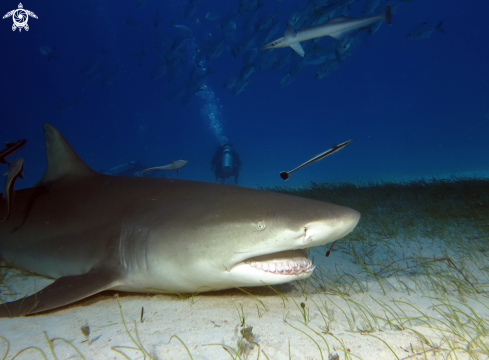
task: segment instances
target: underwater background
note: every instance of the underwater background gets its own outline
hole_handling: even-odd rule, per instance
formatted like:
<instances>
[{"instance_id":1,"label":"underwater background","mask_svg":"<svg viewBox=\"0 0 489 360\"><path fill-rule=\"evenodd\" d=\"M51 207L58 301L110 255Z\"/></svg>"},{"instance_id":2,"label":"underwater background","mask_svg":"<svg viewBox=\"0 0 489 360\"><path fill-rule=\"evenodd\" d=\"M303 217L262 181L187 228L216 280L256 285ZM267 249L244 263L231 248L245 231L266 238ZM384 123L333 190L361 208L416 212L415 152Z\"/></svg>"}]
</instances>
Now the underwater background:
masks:
<instances>
[{"instance_id":1,"label":"underwater background","mask_svg":"<svg viewBox=\"0 0 489 360\"><path fill-rule=\"evenodd\" d=\"M46 168L43 122L55 125L82 159L94 170L115 175L132 175L146 167L160 166L179 159L189 161L179 172L165 171L148 175L198 181L216 182L210 163L218 145L231 142L242 163L238 184L331 202L357 209L363 217L354 231L335 245L318 246L308 252L317 269L309 279L272 287L261 287L204 293L161 295L103 293L74 305L44 315L2 319L0 326L0 353L7 359L52 354L54 358L95 358L200 359L247 358L308 359L486 359L489 355L489 132L488 1L478 0L292 0L78 1L26 0L21 6L36 15L28 18L29 29L13 29L13 15L0 20L0 141L27 139L27 145L14 156L24 158L24 178L15 181L15 190L36 185ZM264 50L260 47L283 36L287 26L297 30L345 16L359 18L381 15L389 8L392 13L392 25L377 21L354 30L341 40L324 37L303 42L305 57L298 56L290 47ZM50 284L52 280L0 265L0 302L13 301ZM286 183L278 175L351 138L352 143L328 158L294 172ZM17 1L0 0L1 16L21 7Z\"/></svg>"},{"instance_id":2,"label":"underwater background","mask_svg":"<svg viewBox=\"0 0 489 360\"><path fill-rule=\"evenodd\" d=\"M83 160L96 171L105 171L133 160L149 166L165 165L168 161L183 159L189 162L179 173L162 174L181 179L215 182L210 162L217 145L228 140L243 161L238 185L251 187L285 185L297 186L308 182L389 180L402 178L465 175L487 176L489 169L489 75L487 41L489 33L487 22L489 4L483 0L329 1L335 8L326 19L342 15L350 17L374 16L392 6L392 23L363 29L347 43L347 52L338 54L338 41L328 37L303 42L307 57L302 58L289 48L261 50L264 41L281 37L288 23L297 30L319 16L307 1L169 1L142 0L130 1L29 1L21 4L39 17L28 19L29 31L12 31L12 17L0 21L1 69L0 115L3 141L28 140L25 148L15 156L24 158L24 180L17 181L16 188L30 187L39 180L46 168L42 124L48 122L60 130ZM279 171L290 170L332 146L350 139L355 140L339 153L293 174L286 184L279 176ZM308 54L321 51L337 57L329 75L317 80L317 73L325 57L308 58ZM1 0L0 5L4 14L18 7L18 2ZM327 1L316 1L315 8L328 5ZM407 37L413 31L421 31L412 40ZM233 87L233 78L241 82ZM241 71L247 65L250 73Z\"/></svg>"}]
</instances>

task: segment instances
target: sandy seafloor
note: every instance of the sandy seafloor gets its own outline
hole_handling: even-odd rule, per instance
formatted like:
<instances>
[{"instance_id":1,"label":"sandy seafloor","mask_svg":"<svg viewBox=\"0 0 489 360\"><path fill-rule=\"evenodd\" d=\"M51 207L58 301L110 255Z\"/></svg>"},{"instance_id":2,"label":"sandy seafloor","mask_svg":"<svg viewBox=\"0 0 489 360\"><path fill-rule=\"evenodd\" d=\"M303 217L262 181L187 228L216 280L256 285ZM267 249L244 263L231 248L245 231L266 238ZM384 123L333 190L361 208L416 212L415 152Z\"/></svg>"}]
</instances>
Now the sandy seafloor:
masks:
<instances>
[{"instance_id":1,"label":"sandy seafloor","mask_svg":"<svg viewBox=\"0 0 489 360\"><path fill-rule=\"evenodd\" d=\"M136 325L141 344L154 359L190 359L189 355L175 335L185 343L194 359L231 359L241 338L240 332L244 313L245 327L252 326L253 341L260 346L260 359L334 359L337 353L339 359L445 359L449 349L460 347L459 351L451 354L453 359L469 359L468 350L474 358L488 359L489 335L482 324L489 324L489 300L483 295L464 296L450 289L443 296L429 288L433 282L424 275L400 276L400 281L389 278L380 284L365 274L340 242L329 258L324 257L324 247L315 248L308 256L314 258L314 263L338 280L338 287L327 287L315 292L310 284L303 289L304 283L293 282L276 288L284 297L266 288L247 288L254 296L235 290L198 294L191 298L181 299L175 295L153 295L120 293L120 304L130 335L125 331L114 292L105 292L69 306L40 315L9 319L0 319L0 334L11 343L6 359L12 359L20 350L33 346L43 351L47 359L54 359L44 333L51 339L62 338L74 345L86 359L144 359L143 352L122 347L136 347L130 336L136 339ZM394 239L391 247L407 256L411 251L428 258L441 254L456 256L443 251L443 241ZM47 285L51 281L40 277L6 276L4 283L17 298ZM81 359L73 349L60 339L52 342L57 359ZM30 349L21 353L16 359L44 359L39 350ZM257 359L259 349L256 345L240 358ZM80 329L85 324L91 327L88 342ZM6 288L2 288L2 300L11 299ZM475 275L481 264L474 264L474 269L465 269ZM4 342L0 347L0 357L8 350ZM445 306L440 306L444 301L459 311L451 311ZM428 351L431 345L440 347L441 351ZM240 343L244 350L249 344L246 339ZM305 305L306 323L302 312L301 302ZM127 357L115 351L114 346L125 353ZM141 324L141 307L145 313ZM223 349L223 345L228 347L230 354ZM475 331L478 325L483 333ZM441 332L446 324L448 331ZM345 274L341 279L336 274ZM479 279L483 284L488 279ZM380 260L384 254L377 254Z\"/></svg>"}]
</instances>

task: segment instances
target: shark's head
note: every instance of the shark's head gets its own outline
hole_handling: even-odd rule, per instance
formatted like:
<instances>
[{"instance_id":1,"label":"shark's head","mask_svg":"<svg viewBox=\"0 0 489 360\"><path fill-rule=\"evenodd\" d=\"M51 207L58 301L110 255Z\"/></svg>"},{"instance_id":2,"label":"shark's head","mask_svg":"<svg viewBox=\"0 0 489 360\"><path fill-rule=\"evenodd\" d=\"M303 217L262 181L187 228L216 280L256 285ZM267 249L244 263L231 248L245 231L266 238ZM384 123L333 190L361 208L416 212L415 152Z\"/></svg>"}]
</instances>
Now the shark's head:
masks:
<instances>
[{"instance_id":1,"label":"shark's head","mask_svg":"<svg viewBox=\"0 0 489 360\"><path fill-rule=\"evenodd\" d=\"M285 44L285 38L283 37L280 38L275 40L267 44L260 48L264 50L269 49L281 48L287 46L289 46Z\"/></svg>"},{"instance_id":2,"label":"shark's head","mask_svg":"<svg viewBox=\"0 0 489 360\"><path fill-rule=\"evenodd\" d=\"M198 183L201 189L193 198L185 197L197 183L187 182L175 182L171 195L186 198L178 207L172 209L172 214L165 214L166 225L151 234L150 266L161 266L160 270L171 283L172 288L179 287L180 291L187 292L269 284L277 284L310 277L315 266L307 256L305 249L330 243L343 237L354 229L360 218L360 214L354 210L329 203L281 194L237 187ZM174 225L169 228L168 221ZM163 241L163 237L172 241Z\"/></svg>"},{"instance_id":3,"label":"shark's head","mask_svg":"<svg viewBox=\"0 0 489 360\"><path fill-rule=\"evenodd\" d=\"M262 204L258 204L256 200L248 203L248 221L242 225L248 229L248 236L241 239L240 251L234 251L227 263L227 276L235 281L250 285L275 284L306 278L311 275L315 267L313 263L308 257L305 250L312 247L333 242L345 236L354 229L360 218L360 214L356 211L345 207L318 201L272 193L265 194Z\"/></svg>"}]
</instances>

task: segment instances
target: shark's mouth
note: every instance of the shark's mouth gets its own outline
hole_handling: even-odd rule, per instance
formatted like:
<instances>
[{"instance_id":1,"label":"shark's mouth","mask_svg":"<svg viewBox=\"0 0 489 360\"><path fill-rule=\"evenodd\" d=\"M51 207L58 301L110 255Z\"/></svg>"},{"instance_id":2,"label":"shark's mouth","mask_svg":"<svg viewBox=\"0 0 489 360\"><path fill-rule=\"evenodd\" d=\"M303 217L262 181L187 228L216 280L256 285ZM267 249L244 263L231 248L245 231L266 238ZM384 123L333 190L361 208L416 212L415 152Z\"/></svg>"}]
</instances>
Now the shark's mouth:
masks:
<instances>
[{"instance_id":1,"label":"shark's mouth","mask_svg":"<svg viewBox=\"0 0 489 360\"><path fill-rule=\"evenodd\" d=\"M291 250L268 254L250 258L245 260L236 266L245 264L264 272L280 275L297 275L311 273L315 267L310 259L308 259L306 252L301 249L297 250Z\"/></svg>"}]
</instances>

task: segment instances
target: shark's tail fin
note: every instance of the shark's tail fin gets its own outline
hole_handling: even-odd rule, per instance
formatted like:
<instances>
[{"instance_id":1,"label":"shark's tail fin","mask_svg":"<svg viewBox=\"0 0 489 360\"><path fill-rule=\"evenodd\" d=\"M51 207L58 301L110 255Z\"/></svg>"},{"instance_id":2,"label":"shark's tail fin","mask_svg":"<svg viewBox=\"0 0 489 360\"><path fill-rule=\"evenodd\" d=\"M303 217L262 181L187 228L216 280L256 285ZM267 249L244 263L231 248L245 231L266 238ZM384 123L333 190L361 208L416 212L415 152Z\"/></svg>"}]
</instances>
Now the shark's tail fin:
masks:
<instances>
[{"instance_id":1,"label":"shark's tail fin","mask_svg":"<svg viewBox=\"0 0 489 360\"><path fill-rule=\"evenodd\" d=\"M46 153L47 159L47 168L45 173L40 181L36 186L43 185L47 185L65 176L71 175L80 176L85 176L94 174L95 172L86 165L74 151L59 131L49 124L44 124Z\"/></svg>"},{"instance_id":2,"label":"shark's tail fin","mask_svg":"<svg viewBox=\"0 0 489 360\"><path fill-rule=\"evenodd\" d=\"M389 6L391 5L387 6L384 12L382 19L385 23L390 24L388 25L392 24L391 6Z\"/></svg>"}]
</instances>

